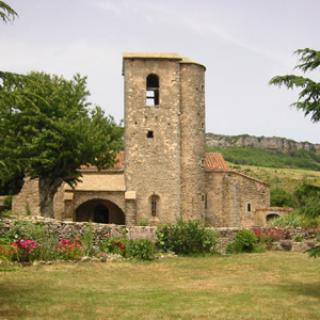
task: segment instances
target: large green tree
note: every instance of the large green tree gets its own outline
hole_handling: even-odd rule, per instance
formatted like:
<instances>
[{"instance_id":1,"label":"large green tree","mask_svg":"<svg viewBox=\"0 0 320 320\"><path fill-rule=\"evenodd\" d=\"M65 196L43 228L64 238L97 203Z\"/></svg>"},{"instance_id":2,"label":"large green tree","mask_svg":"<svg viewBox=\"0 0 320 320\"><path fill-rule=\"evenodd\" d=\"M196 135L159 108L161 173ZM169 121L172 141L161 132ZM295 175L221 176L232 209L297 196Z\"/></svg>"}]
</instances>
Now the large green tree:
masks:
<instances>
[{"instance_id":1,"label":"large green tree","mask_svg":"<svg viewBox=\"0 0 320 320\"><path fill-rule=\"evenodd\" d=\"M63 181L71 185L75 184L81 175L79 171L80 165L88 163L95 165L99 168L108 168L114 164L115 155L121 146L122 130L115 122L112 117L106 116L100 107L91 107L87 100L89 94L86 88L86 78L77 75L71 80L56 76L43 73L33 72L27 75L22 75L0 72L0 156L3 175L7 179L10 172L21 173L32 178L39 178L40 194L40 208L42 215L53 218L53 196Z\"/></svg>"},{"instance_id":2,"label":"large green tree","mask_svg":"<svg viewBox=\"0 0 320 320\"><path fill-rule=\"evenodd\" d=\"M4 22L8 22L14 20L14 18L18 15L16 11L6 3L2 1L0 1L0 20L1 18Z\"/></svg>"},{"instance_id":3,"label":"large green tree","mask_svg":"<svg viewBox=\"0 0 320 320\"><path fill-rule=\"evenodd\" d=\"M320 83L307 77L302 76L300 75L290 74L288 75L280 75L273 77L270 81L271 85L285 86L290 89L296 88L300 89L298 100L291 105L295 106L298 109L303 111L306 116L311 116L311 120L314 122L320 122ZM320 51L308 48L295 50L295 52L299 57L299 62L294 69L300 70L304 73L314 71L320 67ZM310 254L313 256L320 256L320 245L310 250ZM315 202L319 206L319 199L313 198L316 200L312 202L312 212L318 212L319 208L314 208Z\"/></svg>"},{"instance_id":4,"label":"large green tree","mask_svg":"<svg viewBox=\"0 0 320 320\"><path fill-rule=\"evenodd\" d=\"M281 86L285 86L290 89L296 88L300 89L298 100L291 105L295 106L298 109L304 111L305 116L311 116L312 121L316 122L320 121L320 83L307 77L299 75L289 74L287 75L279 75L274 77L270 80L270 84L275 85ZM299 62L296 66L295 69L301 70L304 74L309 71L313 71L320 67L320 51L315 50L307 48L303 49L300 49L294 52L299 56Z\"/></svg>"}]
</instances>

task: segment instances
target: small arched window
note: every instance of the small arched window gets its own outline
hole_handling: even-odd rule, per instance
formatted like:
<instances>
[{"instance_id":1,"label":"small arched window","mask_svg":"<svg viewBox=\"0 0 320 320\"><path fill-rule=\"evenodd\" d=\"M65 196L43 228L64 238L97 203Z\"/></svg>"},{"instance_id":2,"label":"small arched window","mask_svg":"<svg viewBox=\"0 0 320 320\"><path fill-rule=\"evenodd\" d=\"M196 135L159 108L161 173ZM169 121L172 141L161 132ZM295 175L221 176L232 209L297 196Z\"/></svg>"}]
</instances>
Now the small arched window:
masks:
<instances>
[{"instance_id":1,"label":"small arched window","mask_svg":"<svg viewBox=\"0 0 320 320\"><path fill-rule=\"evenodd\" d=\"M159 105L159 78L157 75L153 74L149 74L147 77L146 82L146 105L149 106L155 106Z\"/></svg>"},{"instance_id":2,"label":"small arched window","mask_svg":"<svg viewBox=\"0 0 320 320\"><path fill-rule=\"evenodd\" d=\"M159 201L160 199L158 195L153 194L150 198L151 211L151 215L154 217L156 217L158 215L159 211Z\"/></svg>"}]
</instances>

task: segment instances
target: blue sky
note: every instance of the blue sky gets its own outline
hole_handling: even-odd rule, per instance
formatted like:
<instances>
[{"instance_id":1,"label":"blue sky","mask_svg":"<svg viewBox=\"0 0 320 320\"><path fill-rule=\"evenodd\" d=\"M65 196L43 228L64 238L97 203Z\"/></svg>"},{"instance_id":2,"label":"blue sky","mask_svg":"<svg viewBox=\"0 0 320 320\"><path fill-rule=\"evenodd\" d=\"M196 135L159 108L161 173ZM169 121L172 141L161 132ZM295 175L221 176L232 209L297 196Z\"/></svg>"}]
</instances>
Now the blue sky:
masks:
<instances>
[{"instance_id":1,"label":"blue sky","mask_svg":"<svg viewBox=\"0 0 320 320\"><path fill-rule=\"evenodd\" d=\"M91 93L90 101L100 105L118 120L123 118L123 80L121 75L122 53L126 51L161 52L175 52L198 61L207 66L206 79L206 127L208 132L227 134L241 134L245 133L268 136L282 136L301 141L308 141L320 143L320 123L314 124L300 112L290 107L290 103L295 101L298 93L267 85L270 78L277 74L292 73L297 58L292 54L295 49L308 47L320 50L319 21L320 1L316 0L159 0L27 0L6 0L20 14L14 23L0 24L0 69L24 73L33 70L38 70L62 75L70 79L77 72L88 77L88 86ZM319 79L315 72L309 76Z\"/></svg>"}]
</instances>

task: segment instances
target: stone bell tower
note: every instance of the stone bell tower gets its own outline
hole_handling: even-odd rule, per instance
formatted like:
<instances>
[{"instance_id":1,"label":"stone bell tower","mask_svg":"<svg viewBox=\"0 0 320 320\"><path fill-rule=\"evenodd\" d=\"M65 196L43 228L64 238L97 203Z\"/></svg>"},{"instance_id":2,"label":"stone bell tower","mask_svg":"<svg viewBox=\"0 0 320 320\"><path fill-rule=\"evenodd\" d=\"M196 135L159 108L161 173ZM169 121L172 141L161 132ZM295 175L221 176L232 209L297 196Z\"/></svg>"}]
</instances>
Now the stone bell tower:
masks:
<instances>
[{"instance_id":1,"label":"stone bell tower","mask_svg":"<svg viewBox=\"0 0 320 320\"><path fill-rule=\"evenodd\" d=\"M160 54L126 53L123 57L123 65L125 104L125 167L127 214L128 223L138 223L145 220L149 223L175 223L178 218L191 219L204 219L205 187L205 175L203 166L205 139L204 66L174 54Z\"/></svg>"}]
</instances>

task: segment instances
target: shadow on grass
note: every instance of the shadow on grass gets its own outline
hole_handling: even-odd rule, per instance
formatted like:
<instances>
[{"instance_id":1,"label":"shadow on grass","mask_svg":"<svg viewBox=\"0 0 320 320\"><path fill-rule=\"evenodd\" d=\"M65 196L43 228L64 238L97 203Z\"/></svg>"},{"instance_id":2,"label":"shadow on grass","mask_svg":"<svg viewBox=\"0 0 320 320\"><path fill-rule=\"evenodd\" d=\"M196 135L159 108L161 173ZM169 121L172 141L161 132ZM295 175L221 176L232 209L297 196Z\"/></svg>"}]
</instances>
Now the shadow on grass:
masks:
<instances>
[{"instance_id":1,"label":"shadow on grass","mask_svg":"<svg viewBox=\"0 0 320 320\"><path fill-rule=\"evenodd\" d=\"M279 288L287 292L292 293L298 295L302 295L316 298L320 300L320 281L315 281L314 283L310 283L292 282L280 285L279 284Z\"/></svg>"},{"instance_id":2,"label":"shadow on grass","mask_svg":"<svg viewBox=\"0 0 320 320\"><path fill-rule=\"evenodd\" d=\"M20 283L14 284L12 280L7 282L3 281L0 281L0 319L21 319L28 316L32 315L32 311L28 310L31 304L36 303L39 307L42 303L46 306L50 300L50 291L55 291L58 289L51 288L45 284L38 280L34 281L29 281L26 283Z\"/></svg>"}]
</instances>

